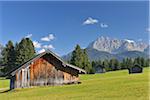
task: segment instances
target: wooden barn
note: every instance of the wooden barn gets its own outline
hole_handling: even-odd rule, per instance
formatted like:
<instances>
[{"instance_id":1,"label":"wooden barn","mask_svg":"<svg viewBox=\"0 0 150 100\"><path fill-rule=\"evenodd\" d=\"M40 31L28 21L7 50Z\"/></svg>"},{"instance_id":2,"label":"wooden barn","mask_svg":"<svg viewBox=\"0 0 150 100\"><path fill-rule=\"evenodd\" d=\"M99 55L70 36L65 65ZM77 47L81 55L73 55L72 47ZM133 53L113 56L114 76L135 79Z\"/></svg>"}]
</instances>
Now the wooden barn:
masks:
<instances>
[{"instance_id":1,"label":"wooden barn","mask_svg":"<svg viewBox=\"0 0 150 100\"><path fill-rule=\"evenodd\" d=\"M48 50L36 56L23 64L12 71L11 72L9 75L10 81L10 89L18 88L22 88L34 86L52 85L58 85L67 84L78 83L79 81L79 74L82 73L86 73L86 71L75 66L69 64L65 62L59 57L51 51Z\"/></svg>"},{"instance_id":2,"label":"wooden barn","mask_svg":"<svg viewBox=\"0 0 150 100\"><path fill-rule=\"evenodd\" d=\"M127 70L129 70L129 74L136 73L142 73L143 70L141 66L136 64L137 65L135 65L132 67Z\"/></svg>"},{"instance_id":3,"label":"wooden barn","mask_svg":"<svg viewBox=\"0 0 150 100\"><path fill-rule=\"evenodd\" d=\"M97 66L95 69L95 73L105 73L106 72L104 67L100 66Z\"/></svg>"}]
</instances>

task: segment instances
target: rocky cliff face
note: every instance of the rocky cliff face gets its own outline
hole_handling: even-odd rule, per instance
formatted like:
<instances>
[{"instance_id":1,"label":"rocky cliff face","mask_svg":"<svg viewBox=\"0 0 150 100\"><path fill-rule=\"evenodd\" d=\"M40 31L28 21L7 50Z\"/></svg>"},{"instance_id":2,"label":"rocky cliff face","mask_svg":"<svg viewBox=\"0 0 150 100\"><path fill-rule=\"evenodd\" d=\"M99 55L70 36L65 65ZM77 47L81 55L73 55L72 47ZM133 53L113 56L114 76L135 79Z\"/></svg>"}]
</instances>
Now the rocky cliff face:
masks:
<instances>
[{"instance_id":1,"label":"rocky cliff face","mask_svg":"<svg viewBox=\"0 0 150 100\"><path fill-rule=\"evenodd\" d=\"M89 44L90 45L86 48L91 48L95 49L99 51L103 51L108 52L114 54L121 53L127 51L138 51L143 52L145 48L146 49L148 46L149 45L142 42L136 42L132 40L125 39L123 40L115 39L107 37L102 37L104 36L97 38L96 40Z\"/></svg>"}]
</instances>

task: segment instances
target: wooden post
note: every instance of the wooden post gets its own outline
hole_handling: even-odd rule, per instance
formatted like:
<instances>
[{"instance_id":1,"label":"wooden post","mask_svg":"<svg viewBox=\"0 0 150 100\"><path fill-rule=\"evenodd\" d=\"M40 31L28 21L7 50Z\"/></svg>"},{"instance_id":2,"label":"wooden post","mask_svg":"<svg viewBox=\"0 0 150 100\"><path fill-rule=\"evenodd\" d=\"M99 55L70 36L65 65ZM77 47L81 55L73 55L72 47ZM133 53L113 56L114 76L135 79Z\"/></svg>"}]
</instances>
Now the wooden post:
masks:
<instances>
[{"instance_id":1,"label":"wooden post","mask_svg":"<svg viewBox=\"0 0 150 100\"><path fill-rule=\"evenodd\" d=\"M27 72L27 85L29 88L30 84L30 67L28 65Z\"/></svg>"},{"instance_id":2,"label":"wooden post","mask_svg":"<svg viewBox=\"0 0 150 100\"><path fill-rule=\"evenodd\" d=\"M22 82L21 85L23 89L24 86L24 69L22 69Z\"/></svg>"},{"instance_id":3,"label":"wooden post","mask_svg":"<svg viewBox=\"0 0 150 100\"><path fill-rule=\"evenodd\" d=\"M27 87L27 68L25 68L24 71L24 87Z\"/></svg>"},{"instance_id":4,"label":"wooden post","mask_svg":"<svg viewBox=\"0 0 150 100\"><path fill-rule=\"evenodd\" d=\"M20 76L21 70L19 70L18 73L18 79L16 83L16 87L19 88L20 88L21 82L21 78L20 80L21 77Z\"/></svg>"}]
</instances>

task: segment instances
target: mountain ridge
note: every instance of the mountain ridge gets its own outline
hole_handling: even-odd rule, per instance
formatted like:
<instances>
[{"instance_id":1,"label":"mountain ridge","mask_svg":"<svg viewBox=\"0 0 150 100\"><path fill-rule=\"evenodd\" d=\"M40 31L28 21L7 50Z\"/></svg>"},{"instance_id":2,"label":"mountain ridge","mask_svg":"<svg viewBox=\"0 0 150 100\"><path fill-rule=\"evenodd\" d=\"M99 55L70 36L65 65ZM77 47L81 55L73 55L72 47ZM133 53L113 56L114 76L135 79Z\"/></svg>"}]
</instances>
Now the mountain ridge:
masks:
<instances>
[{"instance_id":1,"label":"mountain ridge","mask_svg":"<svg viewBox=\"0 0 150 100\"><path fill-rule=\"evenodd\" d=\"M85 49L87 50L87 53L89 57L90 61L101 60L115 58L119 60L123 60L121 59L129 57L131 58L140 57L138 56L146 58L150 57L149 56L149 45L143 42L136 41L125 39L122 40L114 38L105 37L101 36L102 37L99 37L95 40L90 43L89 44ZM71 51L69 54L62 56L63 59L67 61L71 59L71 53L72 55Z\"/></svg>"},{"instance_id":2,"label":"mountain ridge","mask_svg":"<svg viewBox=\"0 0 150 100\"><path fill-rule=\"evenodd\" d=\"M127 39L120 40L120 39L106 37L100 36L102 37L99 37L94 41L89 44L87 48L91 48L96 49L99 51L104 51L108 52L112 54L118 53L126 51L139 51L143 52L145 48L146 49L148 46L149 45L143 42L139 42Z\"/></svg>"}]
</instances>

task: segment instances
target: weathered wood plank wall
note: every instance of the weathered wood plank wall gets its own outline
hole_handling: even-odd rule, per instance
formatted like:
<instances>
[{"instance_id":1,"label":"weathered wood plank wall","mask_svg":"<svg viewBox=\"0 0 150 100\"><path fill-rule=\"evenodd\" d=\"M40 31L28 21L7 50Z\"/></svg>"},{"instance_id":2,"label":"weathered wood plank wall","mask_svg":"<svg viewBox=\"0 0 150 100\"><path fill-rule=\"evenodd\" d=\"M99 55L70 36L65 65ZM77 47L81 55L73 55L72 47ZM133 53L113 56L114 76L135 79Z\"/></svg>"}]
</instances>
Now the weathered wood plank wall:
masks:
<instances>
[{"instance_id":1,"label":"weathered wood plank wall","mask_svg":"<svg viewBox=\"0 0 150 100\"><path fill-rule=\"evenodd\" d=\"M36 86L45 85L56 85L66 83L78 82L79 80L78 71L74 69L63 65L64 64L57 59L51 55L49 54L47 54L42 57L38 59L33 62L26 68L26 66L21 70L18 71L15 76L16 78L15 83L17 88L22 87Z\"/></svg>"}]
</instances>

